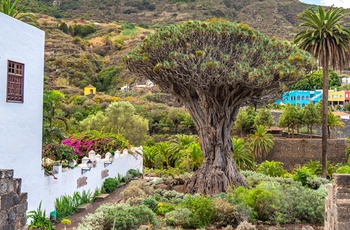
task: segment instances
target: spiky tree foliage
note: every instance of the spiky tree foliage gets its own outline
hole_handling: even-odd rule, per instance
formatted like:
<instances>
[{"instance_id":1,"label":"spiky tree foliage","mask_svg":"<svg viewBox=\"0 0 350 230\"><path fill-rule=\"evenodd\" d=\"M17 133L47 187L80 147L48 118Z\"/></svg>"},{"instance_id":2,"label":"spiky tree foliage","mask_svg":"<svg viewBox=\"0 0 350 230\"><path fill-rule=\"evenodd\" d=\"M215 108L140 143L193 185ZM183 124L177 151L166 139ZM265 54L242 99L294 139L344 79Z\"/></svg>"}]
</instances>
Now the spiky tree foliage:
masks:
<instances>
[{"instance_id":1,"label":"spiky tree foliage","mask_svg":"<svg viewBox=\"0 0 350 230\"><path fill-rule=\"evenodd\" d=\"M344 18L348 13L344 8L336 8L330 7L327 12L322 7L318 7L318 11L314 11L313 9L308 9L298 15L298 19L302 21L299 27L303 28L294 38L294 42L301 48L308 51L316 57L323 68L323 93L322 116L322 169L322 176L326 177L327 145L327 134L328 112L328 87L329 83L328 76L329 72L328 71L330 66L334 68L341 68L347 64L349 59L350 34L350 30L344 26L346 22Z\"/></svg>"},{"instance_id":2,"label":"spiky tree foliage","mask_svg":"<svg viewBox=\"0 0 350 230\"><path fill-rule=\"evenodd\" d=\"M254 134L249 135L249 139L250 145L253 150L255 157L262 159L262 158L267 156L267 155L272 149L274 145L273 136L272 134L267 133L267 131L265 127L261 125L259 125L254 133Z\"/></svg>"},{"instance_id":3,"label":"spiky tree foliage","mask_svg":"<svg viewBox=\"0 0 350 230\"><path fill-rule=\"evenodd\" d=\"M12 3L12 0L0 0L0 12L1 12L15 18L20 20L23 19L29 19L34 21L34 17L32 14L28 13L24 13L25 11L25 6L18 6L19 0L14 0Z\"/></svg>"},{"instance_id":4,"label":"spiky tree foliage","mask_svg":"<svg viewBox=\"0 0 350 230\"><path fill-rule=\"evenodd\" d=\"M345 126L344 122L342 122L341 118L335 115L333 112L329 111L328 114L328 121L327 125L328 131L328 137L330 140L331 136L331 128L343 127Z\"/></svg>"},{"instance_id":5,"label":"spiky tree foliage","mask_svg":"<svg viewBox=\"0 0 350 230\"><path fill-rule=\"evenodd\" d=\"M159 29L155 34L147 36L143 44L125 57L127 67L133 72L146 77L158 85L165 91L173 94L185 105L191 115L198 130L202 150L205 159L201 167L186 184L187 191L211 194L216 194L226 190L231 184L246 185L245 181L236 168L231 155L233 148L230 132L239 109L241 105L247 102L262 102L271 100L287 86L291 86L313 68L314 59L307 53L288 43L270 39L246 25L218 20L205 21L189 21Z\"/></svg>"},{"instance_id":6,"label":"spiky tree foliage","mask_svg":"<svg viewBox=\"0 0 350 230\"><path fill-rule=\"evenodd\" d=\"M232 138L233 146L234 146L234 150L232 154L232 156L236 165L238 169L248 169L248 170L253 168L255 161L254 162L255 158L254 154L252 154L252 149L249 144L249 143L244 141L244 139L240 138Z\"/></svg>"}]
</instances>

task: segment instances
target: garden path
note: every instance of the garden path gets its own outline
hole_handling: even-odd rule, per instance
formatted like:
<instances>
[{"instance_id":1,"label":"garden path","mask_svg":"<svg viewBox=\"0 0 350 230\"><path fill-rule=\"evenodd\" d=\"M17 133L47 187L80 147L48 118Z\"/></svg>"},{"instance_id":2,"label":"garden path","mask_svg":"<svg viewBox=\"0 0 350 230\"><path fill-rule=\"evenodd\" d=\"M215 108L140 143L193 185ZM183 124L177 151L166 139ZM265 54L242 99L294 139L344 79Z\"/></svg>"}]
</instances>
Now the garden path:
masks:
<instances>
[{"instance_id":1,"label":"garden path","mask_svg":"<svg viewBox=\"0 0 350 230\"><path fill-rule=\"evenodd\" d=\"M81 223L82 222L82 218L91 213L94 213L97 208L102 204L114 204L119 203L122 199L121 195L120 194L126 187L126 185L123 185L123 186L119 188L108 196L102 200L99 200L94 202L87 207L86 210L75 214L67 218L67 219L71 220L72 224L67 226L66 230L73 230L77 228L80 222ZM61 223L57 223L55 226L56 230L62 230L65 228L64 227Z\"/></svg>"}]
</instances>

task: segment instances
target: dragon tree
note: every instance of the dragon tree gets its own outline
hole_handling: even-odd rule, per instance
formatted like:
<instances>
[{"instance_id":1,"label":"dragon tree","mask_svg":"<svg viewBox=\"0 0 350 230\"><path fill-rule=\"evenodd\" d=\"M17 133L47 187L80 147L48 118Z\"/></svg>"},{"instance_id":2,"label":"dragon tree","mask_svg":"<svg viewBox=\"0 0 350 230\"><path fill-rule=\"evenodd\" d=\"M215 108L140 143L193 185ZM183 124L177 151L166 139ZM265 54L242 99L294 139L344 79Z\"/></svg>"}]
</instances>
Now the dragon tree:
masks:
<instances>
[{"instance_id":1,"label":"dragon tree","mask_svg":"<svg viewBox=\"0 0 350 230\"><path fill-rule=\"evenodd\" d=\"M209 21L190 21L168 26L160 29L155 33L147 36L142 44L123 58L130 71L147 78L159 85L162 90L176 96L186 107L191 115L198 130L204 161L202 165L185 185L187 191L192 193L197 192L212 195L225 191L231 185L240 185L245 186L246 182L237 169L232 158L233 147L230 133L235 119L240 107L246 103L271 101L313 69L315 61L313 57L308 53L287 42L269 38L246 25L213 19Z\"/></svg>"}]
</instances>

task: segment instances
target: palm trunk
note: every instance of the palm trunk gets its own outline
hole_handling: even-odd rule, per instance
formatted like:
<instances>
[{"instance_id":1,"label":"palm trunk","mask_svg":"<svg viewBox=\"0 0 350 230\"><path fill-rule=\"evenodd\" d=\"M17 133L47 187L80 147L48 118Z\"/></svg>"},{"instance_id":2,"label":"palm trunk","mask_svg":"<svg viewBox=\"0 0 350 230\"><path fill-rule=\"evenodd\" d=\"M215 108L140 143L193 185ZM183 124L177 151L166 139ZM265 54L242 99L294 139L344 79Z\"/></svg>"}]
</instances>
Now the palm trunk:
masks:
<instances>
[{"instance_id":1,"label":"palm trunk","mask_svg":"<svg viewBox=\"0 0 350 230\"><path fill-rule=\"evenodd\" d=\"M205 125L200 126L199 133L200 141L204 157L204 161L202 165L194 174L190 180L186 182L185 187L188 193L202 193L210 195L214 195L227 190L231 184L246 186L246 183L244 179L240 174L235 165L233 158L232 159L233 146L230 134L233 123L233 119L229 119L224 115L229 113L229 117L234 118L236 113L238 112L238 108L231 111L232 108L221 113L216 110L207 110L204 116L195 122L200 123ZM198 116L192 116L198 118Z\"/></svg>"},{"instance_id":2,"label":"palm trunk","mask_svg":"<svg viewBox=\"0 0 350 230\"><path fill-rule=\"evenodd\" d=\"M323 94L322 115L322 157L321 161L322 165L322 177L326 178L327 177L326 173L327 171L326 167L327 157L327 140L328 132L327 134L328 120L328 87L329 83L328 76L328 57L326 57L324 61L323 70Z\"/></svg>"}]
</instances>

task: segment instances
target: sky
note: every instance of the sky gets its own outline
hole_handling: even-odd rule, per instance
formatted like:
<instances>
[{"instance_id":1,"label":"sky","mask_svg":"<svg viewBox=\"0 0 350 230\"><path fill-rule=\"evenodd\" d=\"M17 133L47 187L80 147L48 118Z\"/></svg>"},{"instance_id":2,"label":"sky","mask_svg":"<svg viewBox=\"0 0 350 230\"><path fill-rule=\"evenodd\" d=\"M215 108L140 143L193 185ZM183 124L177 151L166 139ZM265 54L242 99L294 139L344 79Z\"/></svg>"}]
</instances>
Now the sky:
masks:
<instances>
[{"instance_id":1,"label":"sky","mask_svg":"<svg viewBox=\"0 0 350 230\"><path fill-rule=\"evenodd\" d=\"M329 6L334 5L336 7L350 8L350 0L299 0L302 2L310 4L320 5Z\"/></svg>"}]
</instances>

